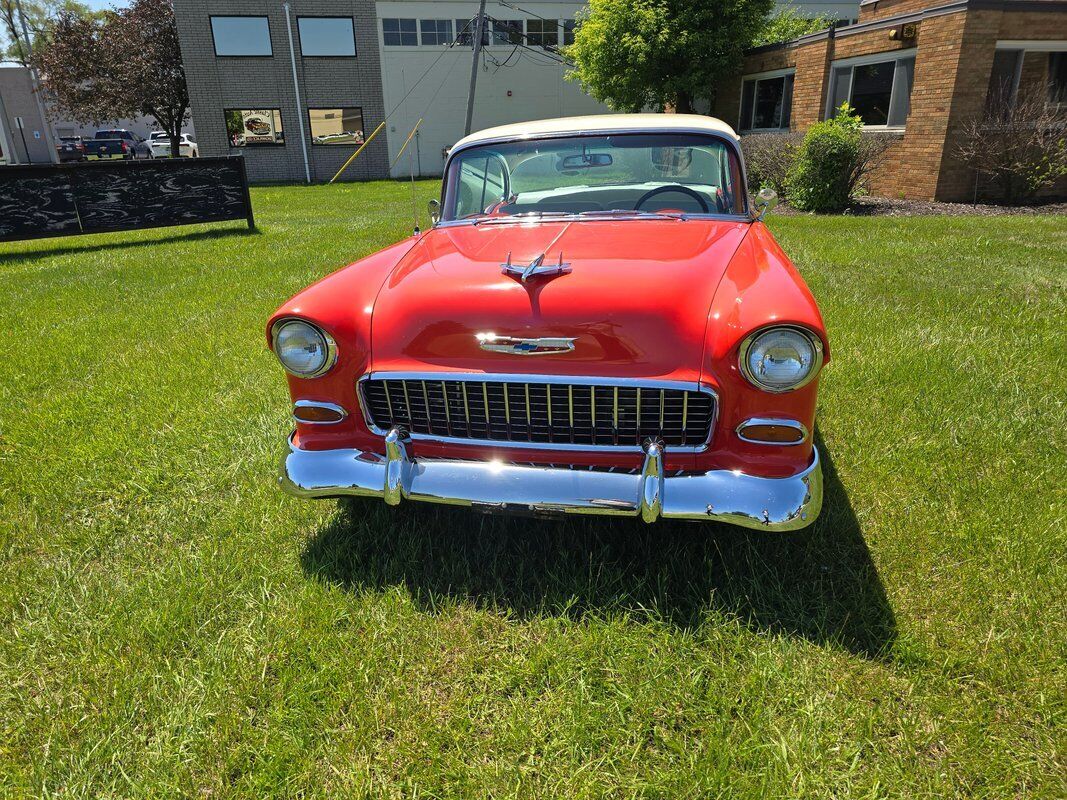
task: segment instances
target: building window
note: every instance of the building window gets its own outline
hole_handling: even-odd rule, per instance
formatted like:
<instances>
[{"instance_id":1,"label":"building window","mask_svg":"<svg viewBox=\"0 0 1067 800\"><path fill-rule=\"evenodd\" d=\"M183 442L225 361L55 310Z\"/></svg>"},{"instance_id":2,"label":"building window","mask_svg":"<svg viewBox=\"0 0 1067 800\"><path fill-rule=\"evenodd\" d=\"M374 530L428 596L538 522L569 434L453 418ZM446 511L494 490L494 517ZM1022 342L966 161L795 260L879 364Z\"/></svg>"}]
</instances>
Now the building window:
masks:
<instances>
[{"instance_id":1,"label":"building window","mask_svg":"<svg viewBox=\"0 0 1067 800\"><path fill-rule=\"evenodd\" d=\"M519 19L504 20L500 20L492 19L492 44L499 45L514 45L523 43L523 20Z\"/></svg>"},{"instance_id":2,"label":"building window","mask_svg":"<svg viewBox=\"0 0 1067 800\"><path fill-rule=\"evenodd\" d=\"M790 124L793 87L795 74L791 72L786 74L771 74L746 78L743 83L740 130L773 130L788 129Z\"/></svg>"},{"instance_id":3,"label":"building window","mask_svg":"<svg viewBox=\"0 0 1067 800\"><path fill-rule=\"evenodd\" d=\"M308 108L309 123L313 145L331 146L336 145L361 145L364 141L364 127L362 109L358 107L346 108Z\"/></svg>"},{"instance_id":4,"label":"building window","mask_svg":"<svg viewBox=\"0 0 1067 800\"><path fill-rule=\"evenodd\" d=\"M1062 108L1067 106L1067 52L1054 52L1049 54L1049 102Z\"/></svg>"},{"instance_id":5,"label":"building window","mask_svg":"<svg viewBox=\"0 0 1067 800\"><path fill-rule=\"evenodd\" d=\"M231 146L235 147L284 145L284 133L279 109L257 109L239 110L227 109L224 113L226 127Z\"/></svg>"},{"instance_id":6,"label":"building window","mask_svg":"<svg viewBox=\"0 0 1067 800\"><path fill-rule=\"evenodd\" d=\"M210 20L216 56L273 56L267 16L211 16Z\"/></svg>"},{"instance_id":7,"label":"building window","mask_svg":"<svg viewBox=\"0 0 1067 800\"><path fill-rule=\"evenodd\" d=\"M546 48L556 48L559 43L559 24L557 20L530 19L526 21L527 43L534 46L540 46Z\"/></svg>"},{"instance_id":8,"label":"building window","mask_svg":"<svg viewBox=\"0 0 1067 800\"><path fill-rule=\"evenodd\" d=\"M305 57L350 57L356 55L353 18L349 17L297 17L297 23L301 53Z\"/></svg>"},{"instance_id":9,"label":"building window","mask_svg":"<svg viewBox=\"0 0 1067 800\"><path fill-rule=\"evenodd\" d=\"M453 41L452 34L452 21L448 19L424 19L420 21L421 37L421 42L423 46L438 45L448 45Z\"/></svg>"},{"instance_id":10,"label":"building window","mask_svg":"<svg viewBox=\"0 0 1067 800\"><path fill-rule=\"evenodd\" d=\"M383 34L383 43L387 46L418 46L418 37L415 19L384 18L382 22Z\"/></svg>"},{"instance_id":11,"label":"building window","mask_svg":"<svg viewBox=\"0 0 1067 800\"><path fill-rule=\"evenodd\" d=\"M562 19L563 37L563 45L565 46L574 44L576 24L574 19Z\"/></svg>"},{"instance_id":12,"label":"building window","mask_svg":"<svg viewBox=\"0 0 1067 800\"><path fill-rule=\"evenodd\" d=\"M826 117L833 117L841 105L847 102L859 116L865 125L876 127L904 127L910 107L910 96L913 83L915 59L914 50L903 55L866 58L853 62L843 62L833 65Z\"/></svg>"}]
</instances>

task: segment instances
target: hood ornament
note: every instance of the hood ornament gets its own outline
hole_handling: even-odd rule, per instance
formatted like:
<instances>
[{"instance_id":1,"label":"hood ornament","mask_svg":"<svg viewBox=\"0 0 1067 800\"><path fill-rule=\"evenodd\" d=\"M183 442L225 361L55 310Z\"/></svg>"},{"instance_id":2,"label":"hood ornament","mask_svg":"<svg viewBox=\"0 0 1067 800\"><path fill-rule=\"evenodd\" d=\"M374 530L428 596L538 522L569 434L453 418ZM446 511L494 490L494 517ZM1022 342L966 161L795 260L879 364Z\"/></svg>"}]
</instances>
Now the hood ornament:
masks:
<instances>
[{"instance_id":1,"label":"hood ornament","mask_svg":"<svg viewBox=\"0 0 1067 800\"><path fill-rule=\"evenodd\" d=\"M500 336L492 332L476 333L480 348L487 351L521 355L539 355L560 354L570 352L575 349L575 338L550 337L536 338L520 338L505 336Z\"/></svg>"},{"instance_id":2,"label":"hood ornament","mask_svg":"<svg viewBox=\"0 0 1067 800\"><path fill-rule=\"evenodd\" d=\"M571 272L571 264L563 262L563 254L560 250L558 263L544 265L545 254L543 253L532 260L529 265L516 264L511 262L511 254L509 250L506 262L501 264L502 274L518 277L525 284L529 278L539 276L555 276Z\"/></svg>"}]
</instances>

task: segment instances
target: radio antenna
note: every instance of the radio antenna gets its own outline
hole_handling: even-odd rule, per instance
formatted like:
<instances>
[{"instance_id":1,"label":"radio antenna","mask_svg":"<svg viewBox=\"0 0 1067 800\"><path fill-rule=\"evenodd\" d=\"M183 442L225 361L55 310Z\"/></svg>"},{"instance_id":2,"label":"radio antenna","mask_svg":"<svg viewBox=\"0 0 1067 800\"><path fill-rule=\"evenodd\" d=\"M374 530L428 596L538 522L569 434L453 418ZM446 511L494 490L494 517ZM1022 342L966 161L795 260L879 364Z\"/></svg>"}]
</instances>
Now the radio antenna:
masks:
<instances>
[{"instance_id":1,"label":"radio antenna","mask_svg":"<svg viewBox=\"0 0 1067 800\"><path fill-rule=\"evenodd\" d=\"M413 235L418 236L421 232L418 219L416 195L415 188L415 178L414 174L413 157L410 149L408 153L411 194L414 228Z\"/></svg>"}]
</instances>

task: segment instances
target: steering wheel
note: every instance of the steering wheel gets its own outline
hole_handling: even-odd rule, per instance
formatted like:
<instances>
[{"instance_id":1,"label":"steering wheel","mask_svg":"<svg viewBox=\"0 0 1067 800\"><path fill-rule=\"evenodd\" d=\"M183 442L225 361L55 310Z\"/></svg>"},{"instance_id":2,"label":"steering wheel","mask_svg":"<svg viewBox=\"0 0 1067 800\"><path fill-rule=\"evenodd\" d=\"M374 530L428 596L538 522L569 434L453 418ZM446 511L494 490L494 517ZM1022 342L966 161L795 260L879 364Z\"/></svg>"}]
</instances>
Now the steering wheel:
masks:
<instances>
[{"instance_id":1,"label":"steering wheel","mask_svg":"<svg viewBox=\"0 0 1067 800\"><path fill-rule=\"evenodd\" d=\"M642 195L636 202L634 206L635 211L640 210L641 206L654 196L667 192L676 192L688 195L695 199L700 205L702 213L710 213L709 207L703 196L696 191L686 186L679 184L671 184L658 187L651 190Z\"/></svg>"}]
</instances>

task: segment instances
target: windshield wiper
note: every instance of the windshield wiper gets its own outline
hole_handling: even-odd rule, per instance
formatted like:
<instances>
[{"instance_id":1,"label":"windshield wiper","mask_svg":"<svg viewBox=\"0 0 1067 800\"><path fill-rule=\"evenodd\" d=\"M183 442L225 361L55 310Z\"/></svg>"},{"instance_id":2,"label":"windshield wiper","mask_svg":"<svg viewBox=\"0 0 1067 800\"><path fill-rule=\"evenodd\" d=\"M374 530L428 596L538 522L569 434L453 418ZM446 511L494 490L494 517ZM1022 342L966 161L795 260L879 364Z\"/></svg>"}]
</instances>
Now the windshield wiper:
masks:
<instances>
[{"instance_id":1,"label":"windshield wiper","mask_svg":"<svg viewBox=\"0 0 1067 800\"><path fill-rule=\"evenodd\" d=\"M651 211L628 209L610 209L604 210L583 211L578 213L578 216L585 217L605 217L628 216L642 216L661 217L673 219L686 219L686 214L682 212Z\"/></svg>"},{"instance_id":2,"label":"windshield wiper","mask_svg":"<svg viewBox=\"0 0 1067 800\"><path fill-rule=\"evenodd\" d=\"M477 217L471 221L475 224L487 224L489 223L498 224L516 220L533 219L545 217L559 217L572 216L571 212L557 211L529 211L515 214L496 216Z\"/></svg>"}]
</instances>

